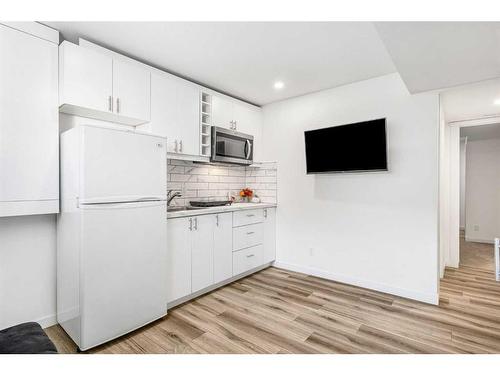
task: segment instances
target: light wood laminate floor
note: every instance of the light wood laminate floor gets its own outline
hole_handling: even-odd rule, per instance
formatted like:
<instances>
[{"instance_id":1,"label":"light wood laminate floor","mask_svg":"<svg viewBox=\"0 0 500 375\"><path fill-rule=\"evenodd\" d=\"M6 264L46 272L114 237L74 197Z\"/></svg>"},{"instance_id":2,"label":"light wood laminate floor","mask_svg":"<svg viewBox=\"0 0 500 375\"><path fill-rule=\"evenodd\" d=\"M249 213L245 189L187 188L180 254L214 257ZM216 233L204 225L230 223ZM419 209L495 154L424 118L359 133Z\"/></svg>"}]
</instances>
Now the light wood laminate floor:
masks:
<instances>
[{"instance_id":1,"label":"light wood laminate floor","mask_svg":"<svg viewBox=\"0 0 500 375\"><path fill-rule=\"evenodd\" d=\"M465 266L458 269L447 269L442 281L439 307L318 278L271 267L171 310L167 317L123 337L89 351L89 353L500 353L500 283L495 282L492 271ZM58 325L46 330L61 353L75 353L77 348Z\"/></svg>"},{"instance_id":2,"label":"light wood laminate floor","mask_svg":"<svg viewBox=\"0 0 500 375\"><path fill-rule=\"evenodd\" d=\"M494 244L489 244L473 242L466 242L465 239L464 233L462 230L460 233L460 265L470 267L489 270L493 271L495 269L494 260Z\"/></svg>"}]
</instances>

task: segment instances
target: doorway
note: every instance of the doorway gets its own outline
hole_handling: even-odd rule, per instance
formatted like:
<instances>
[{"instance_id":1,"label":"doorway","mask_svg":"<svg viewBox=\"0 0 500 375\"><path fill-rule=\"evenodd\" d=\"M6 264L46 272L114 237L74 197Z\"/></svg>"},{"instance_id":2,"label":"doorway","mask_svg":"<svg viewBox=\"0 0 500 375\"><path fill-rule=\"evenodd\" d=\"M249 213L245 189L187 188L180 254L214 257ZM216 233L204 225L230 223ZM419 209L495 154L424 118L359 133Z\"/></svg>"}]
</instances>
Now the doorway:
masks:
<instances>
[{"instance_id":1,"label":"doorway","mask_svg":"<svg viewBox=\"0 0 500 375\"><path fill-rule=\"evenodd\" d=\"M496 79L449 90L441 93L440 134L439 230L440 242L439 262L441 279L445 274L445 268L453 269L469 267L493 273L495 269L494 246L494 239L500 236L500 80Z\"/></svg>"},{"instance_id":2,"label":"doorway","mask_svg":"<svg viewBox=\"0 0 500 375\"><path fill-rule=\"evenodd\" d=\"M491 271L495 270L494 257L494 239L500 235L500 123L494 124L469 127L465 126L460 128L460 215L459 266L483 269Z\"/></svg>"}]
</instances>

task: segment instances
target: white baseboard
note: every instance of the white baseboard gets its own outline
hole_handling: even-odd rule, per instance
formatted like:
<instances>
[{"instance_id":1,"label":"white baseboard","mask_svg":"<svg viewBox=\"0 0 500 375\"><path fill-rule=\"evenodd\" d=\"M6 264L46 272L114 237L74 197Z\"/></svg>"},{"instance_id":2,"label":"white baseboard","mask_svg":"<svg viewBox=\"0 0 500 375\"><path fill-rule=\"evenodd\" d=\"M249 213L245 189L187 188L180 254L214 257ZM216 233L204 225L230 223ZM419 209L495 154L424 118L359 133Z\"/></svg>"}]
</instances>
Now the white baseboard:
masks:
<instances>
[{"instance_id":1,"label":"white baseboard","mask_svg":"<svg viewBox=\"0 0 500 375\"><path fill-rule=\"evenodd\" d=\"M465 239L466 242L473 242L489 244L494 244L494 240L478 238L474 238L466 236Z\"/></svg>"},{"instance_id":2,"label":"white baseboard","mask_svg":"<svg viewBox=\"0 0 500 375\"><path fill-rule=\"evenodd\" d=\"M274 267L301 273L343 283L374 290L402 297L427 303L435 305L438 305L439 299L438 293L434 294L427 294L416 291L403 289L380 283L350 277L345 275L335 274L315 268L298 265L277 261L274 262Z\"/></svg>"},{"instance_id":3,"label":"white baseboard","mask_svg":"<svg viewBox=\"0 0 500 375\"><path fill-rule=\"evenodd\" d=\"M43 327L41 328L46 328L57 324L57 319L56 314L55 314L40 318L35 321L40 324Z\"/></svg>"}]
</instances>

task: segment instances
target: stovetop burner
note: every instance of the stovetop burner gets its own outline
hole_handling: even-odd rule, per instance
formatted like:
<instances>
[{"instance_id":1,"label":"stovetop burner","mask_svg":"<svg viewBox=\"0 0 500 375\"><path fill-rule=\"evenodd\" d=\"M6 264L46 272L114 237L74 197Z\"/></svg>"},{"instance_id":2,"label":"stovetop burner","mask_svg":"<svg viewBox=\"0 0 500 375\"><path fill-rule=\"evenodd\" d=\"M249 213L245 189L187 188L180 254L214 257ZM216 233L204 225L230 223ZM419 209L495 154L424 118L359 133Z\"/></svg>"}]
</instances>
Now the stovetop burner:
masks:
<instances>
[{"instance_id":1,"label":"stovetop burner","mask_svg":"<svg viewBox=\"0 0 500 375\"><path fill-rule=\"evenodd\" d=\"M228 200L224 200L226 201L190 201L190 205L194 207L213 207L220 206L231 205L232 201Z\"/></svg>"}]
</instances>

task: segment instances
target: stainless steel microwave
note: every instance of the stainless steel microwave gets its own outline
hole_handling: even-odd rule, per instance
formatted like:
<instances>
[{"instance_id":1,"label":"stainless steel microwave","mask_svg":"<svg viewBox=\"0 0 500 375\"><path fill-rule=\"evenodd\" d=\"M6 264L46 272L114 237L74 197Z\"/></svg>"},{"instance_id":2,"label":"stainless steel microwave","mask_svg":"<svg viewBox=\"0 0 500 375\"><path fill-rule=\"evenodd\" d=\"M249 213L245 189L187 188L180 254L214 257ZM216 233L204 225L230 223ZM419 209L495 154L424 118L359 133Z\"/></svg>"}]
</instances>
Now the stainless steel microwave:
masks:
<instances>
[{"instance_id":1,"label":"stainless steel microwave","mask_svg":"<svg viewBox=\"0 0 500 375\"><path fill-rule=\"evenodd\" d=\"M213 126L211 135L212 139L211 161L216 162L234 163L235 164L249 165L253 163L254 141L254 137L251 135L240 133L233 130Z\"/></svg>"}]
</instances>

